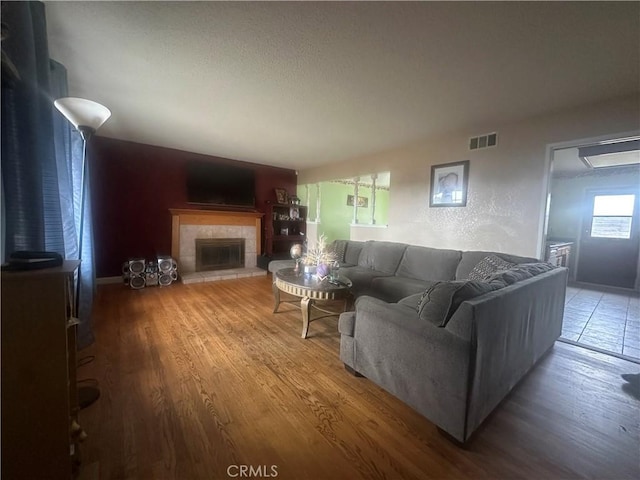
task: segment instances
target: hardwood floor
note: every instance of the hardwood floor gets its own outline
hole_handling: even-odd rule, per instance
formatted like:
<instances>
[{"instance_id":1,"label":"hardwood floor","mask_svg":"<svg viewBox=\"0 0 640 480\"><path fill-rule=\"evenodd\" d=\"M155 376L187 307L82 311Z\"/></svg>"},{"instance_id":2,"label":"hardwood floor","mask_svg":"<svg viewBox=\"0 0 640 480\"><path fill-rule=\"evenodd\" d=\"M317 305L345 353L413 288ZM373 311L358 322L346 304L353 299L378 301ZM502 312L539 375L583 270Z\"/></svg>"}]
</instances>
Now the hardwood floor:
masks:
<instances>
[{"instance_id":1,"label":"hardwood floor","mask_svg":"<svg viewBox=\"0 0 640 480\"><path fill-rule=\"evenodd\" d=\"M348 374L339 359L339 335L333 318L312 323L308 340L300 339L301 312L288 305L281 305L283 312L274 315L270 276L133 291L118 284L99 287L94 320L96 343L78 356L95 355L95 361L79 369L79 378L93 377L99 380L102 395L98 402L81 412L80 420L89 437L83 445L81 479L213 479L275 477L283 479L574 478L640 478L640 401L622 390L621 373L640 373L638 365L560 342L493 413L464 450L441 436L434 425L368 380Z\"/></svg>"}]
</instances>

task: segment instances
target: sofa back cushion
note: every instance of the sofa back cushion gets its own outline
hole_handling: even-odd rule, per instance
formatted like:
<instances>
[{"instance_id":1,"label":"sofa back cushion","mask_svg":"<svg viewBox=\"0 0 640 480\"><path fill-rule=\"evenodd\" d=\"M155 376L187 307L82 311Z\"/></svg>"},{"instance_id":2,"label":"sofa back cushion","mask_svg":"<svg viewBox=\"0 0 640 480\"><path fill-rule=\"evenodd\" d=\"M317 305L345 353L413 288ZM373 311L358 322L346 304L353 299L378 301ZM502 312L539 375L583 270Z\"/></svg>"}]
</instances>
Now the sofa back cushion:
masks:
<instances>
[{"instance_id":1,"label":"sofa back cushion","mask_svg":"<svg viewBox=\"0 0 640 480\"><path fill-rule=\"evenodd\" d=\"M462 251L442 249L408 245L406 249L396 273L397 276L426 281L439 281L454 280L456 275L456 271L462 255Z\"/></svg>"},{"instance_id":2,"label":"sofa back cushion","mask_svg":"<svg viewBox=\"0 0 640 480\"><path fill-rule=\"evenodd\" d=\"M462 252L462 256L457 268L455 278L457 280L464 280L468 279L470 273L479 262L491 255L498 257L507 262L515 264L528 263L534 263L539 262L539 260L531 257L523 257L507 254L482 251L468 251Z\"/></svg>"},{"instance_id":3,"label":"sofa back cushion","mask_svg":"<svg viewBox=\"0 0 640 480\"><path fill-rule=\"evenodd\" d=\"M488 282L466 281L451 281L447 282L437 282L427 289L422 296L417 307L417 311L421 319L430 322L439 327L445 327L448 322L461 304L465 301L504 287L506 285L499 281Z\"/></svg>"},{"instance_id":4,"label":"sofa back cushion","mask_svg":"<svg viewBox=\"0 0 640 480\"><path fill-rule=\"evenodd\" d=\"M347 241L344 256L344 263L351 265L358 265L360 255L364 246L364 242L358 241Z\"/></svg>"},{"instance_id":5,"label":"sofa back cushion","mask_svg":"<svg viewBox=\"0 0 640 480\"><path fill-rule=\"evenodd\" d=\"M370 240L366 242L359 258L358 265L367 268L392 275L396 272L407 246L407 244L391 242Z\"/></svg>"}]
</instances>

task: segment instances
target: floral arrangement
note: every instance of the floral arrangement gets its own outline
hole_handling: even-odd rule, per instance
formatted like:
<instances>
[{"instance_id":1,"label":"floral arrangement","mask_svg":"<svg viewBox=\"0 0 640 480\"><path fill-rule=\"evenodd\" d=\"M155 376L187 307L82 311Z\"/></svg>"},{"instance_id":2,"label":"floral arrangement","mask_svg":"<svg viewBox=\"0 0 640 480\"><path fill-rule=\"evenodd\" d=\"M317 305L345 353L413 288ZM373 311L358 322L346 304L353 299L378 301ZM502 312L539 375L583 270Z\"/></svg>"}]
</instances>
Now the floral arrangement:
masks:
<instances>
[{"instance_id":1,"label":"floral arrangement","mask_svg":"<svg viewBox=\"0 0 640 480\"><path fill-rule=\"evenodd\" d=\"M335 252L328 250L325 234L321 234L317 241L308 245L306 255L303 259L303 263L306 265L329 265L337 260Z\"/></svg>"}]
</instances>

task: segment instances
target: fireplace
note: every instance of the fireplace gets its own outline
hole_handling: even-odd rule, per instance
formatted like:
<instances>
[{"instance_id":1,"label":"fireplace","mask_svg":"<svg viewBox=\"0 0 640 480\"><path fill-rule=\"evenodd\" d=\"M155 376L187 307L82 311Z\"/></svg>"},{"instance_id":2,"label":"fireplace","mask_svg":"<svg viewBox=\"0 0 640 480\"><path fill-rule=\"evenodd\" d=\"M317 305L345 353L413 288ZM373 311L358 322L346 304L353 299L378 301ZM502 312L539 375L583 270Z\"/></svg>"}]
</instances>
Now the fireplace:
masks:
<instances>
[{"instance_id":1,"label":"fireplace","mask_svg":"<svg viewBox=\"0 0 640 480\"><path fill-rule=\"evenodd\" d=\"M182 282L186 284L266 275L266 271L256 267L257 258L261 253L261 219L264 214L257 212L246 212L203 210L170 209L172 220L172 233L171 250L173 258L177 259ZM239 267L221 270L196 271L196 239L240 239L244 239L244 264Z\"/></svg>"},{"instance_id":2,"label":"fireplace","mask_svg":"<svg viewBox=\"0 0 640 480\"><path fill-rule=\"evenodd\" d=\"M195 272L241 268L245 267L245 238L207 238L205 239L195 239Z\"/></svg>"}]
</instances>

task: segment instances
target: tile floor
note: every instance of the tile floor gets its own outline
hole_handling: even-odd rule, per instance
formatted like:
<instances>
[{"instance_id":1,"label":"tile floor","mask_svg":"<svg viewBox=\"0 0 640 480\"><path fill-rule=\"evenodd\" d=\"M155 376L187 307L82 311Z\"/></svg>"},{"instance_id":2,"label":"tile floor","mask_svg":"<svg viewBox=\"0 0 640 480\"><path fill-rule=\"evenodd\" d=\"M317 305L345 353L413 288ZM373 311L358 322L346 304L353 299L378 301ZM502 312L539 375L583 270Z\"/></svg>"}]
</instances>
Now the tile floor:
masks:
<instances>
[{"instance_id":1,"label":"tile floor","mask_svg":"<svg viewBox=\"0 0 640 480\"><path fill-rule=\"evenodd\" d=\"M595 287L569 286L566 294L562 338L623 355L640 359L640 295Z\"/></svg>"}]
</instances>

